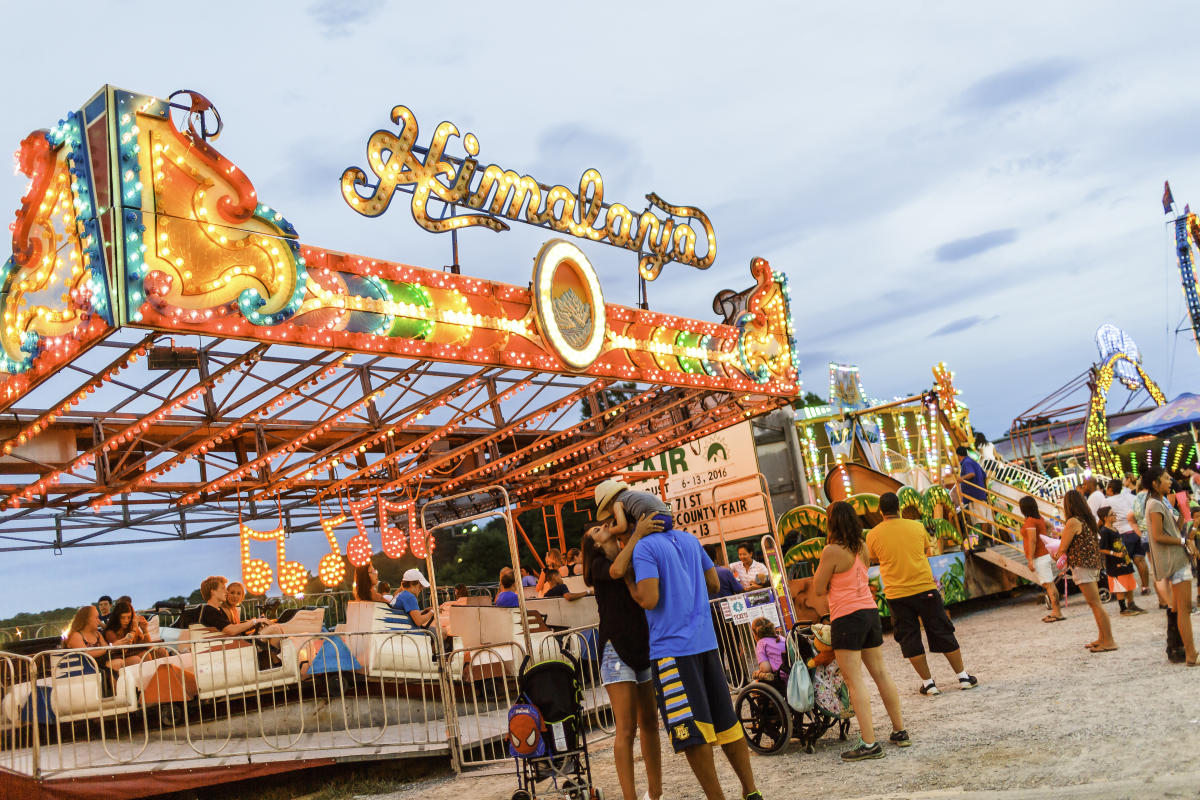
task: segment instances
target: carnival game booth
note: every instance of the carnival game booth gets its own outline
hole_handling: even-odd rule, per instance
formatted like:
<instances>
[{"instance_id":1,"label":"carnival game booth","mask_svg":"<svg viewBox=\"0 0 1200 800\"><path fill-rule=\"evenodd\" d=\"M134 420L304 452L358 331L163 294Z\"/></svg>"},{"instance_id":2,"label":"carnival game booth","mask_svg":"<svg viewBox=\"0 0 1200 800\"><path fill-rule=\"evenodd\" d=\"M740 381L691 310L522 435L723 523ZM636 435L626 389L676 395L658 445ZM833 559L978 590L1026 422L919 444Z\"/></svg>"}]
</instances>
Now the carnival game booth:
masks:
<instances>
[{"instance_id":1,"label":"carnival game booth","mask_svg":"<svg viewBox=\"0 0 1200 800\"><path fill-rule=\"evenodd\" d=\"M400 105L367 145L367 170L346 169L340 188L351 210L374 217L403 197L418 225L436 234L496 236L518 221L547 229L528 285L462 275L455 246L452 267L429 269L306 245L286 216L287 199L259 198L250 177L214 145L223 123L208 100L191 91L160 98L107 87L51 128L32 132L20 145L18 167L31 183L19 206L0 286L0 448L6 488L0 500L0 551L208 539L230 551L231 570L251 594L298 595L314 582L345 591L354 569L378 553L424 569L440 599L432 557L437 532L471 519L503 518L517 562L512 512L551 492L580 491L609 473L792 402L799 389L787 283L763 258L750 262L750 289L720 293L722 318L704 321L651 311L644 288L664 271L709 267L716 259L717 238L704 212L650 195L645 212L604 200L601 174L588 169L576 191L478 161L479 138L444 121L421 146L414 113ZM167 644L171 652L110 679L91 655L0 655L0 771L64 795L95 790L132 796L350 759L446 754L457 767L499 759L511 661L537 650L584 647L585 639L522 600L517 612L492 620L492 609L452 609L444 626L436 603L433 630L414 631L383 607L348 608L341 626L244 642L220 637ZM631 254L642 290L638 308L607 302L587 254L573 242L611 245ZM297 536L323 543L323 556L297 556ZM511 276L508 263L486 267Z\"/></svg>"}]
</instances>

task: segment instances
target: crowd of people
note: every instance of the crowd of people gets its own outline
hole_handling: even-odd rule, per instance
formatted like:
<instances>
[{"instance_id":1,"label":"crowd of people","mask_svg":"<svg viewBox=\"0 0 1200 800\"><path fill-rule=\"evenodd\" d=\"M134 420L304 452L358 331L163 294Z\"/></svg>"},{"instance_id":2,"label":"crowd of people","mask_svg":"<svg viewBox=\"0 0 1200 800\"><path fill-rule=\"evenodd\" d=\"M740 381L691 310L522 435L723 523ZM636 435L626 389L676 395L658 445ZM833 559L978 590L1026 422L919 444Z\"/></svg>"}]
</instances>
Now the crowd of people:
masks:
<instances>
[{"instance_id":1,"label":"crowd of people","mask_svg":"<svg viewBox=\"0 0 1200 800\"><path fill-rule=\"evenodd\" d=\"M640 800L657 800L663 794L658 732L660 719L676 753L683 753L707 799L725 797L715 766L715 746L719 746L736 774L743 800L760 800L742 729L735 715L717 637L722 621L710 612L710 600L769 586L770 573L748 544L740 544L728 567L692 535L676 529L671 508L655 495L609 479L595 488L596 518L583 534L580 548L548 551L541 570L502 568L492 605L519 608L521 595L575 599L594 594L599 616L597 639L600 681L608 695L615 720L614 760L624 800L639 800L634 764L634 744L640 747L647 788ZM1117 478L1100 487L1092 477L1063 495L1061 535L1052 536L1033 496L1020 499L1022 541L1026 563L1045 591L1049 610L1041 620L1049 624L1066 618L1057 584L1067 575L1087 603L1097 626L1097 637L1084 646L1095 654L1119 649L1098 586L1104 579L1125 617L1146 613L1136 598L1154 595L1166 617L1166 652L1171 661L1197 666L1197 653L1191 621L1192 594L1200 533L1200 506L1190 505L1190 493L1200 491L1200 474L1181 482L1160 468L1151 466L1136 481ZM876 561L892 620L894 640L918 677L917 694L940 694L925 651L942 654L962 691L979 685L969 672L929 563L929 537L922 523L901 517L898 496L885 492L878 503L883 520L867 532L851 504L836 501L827 508L828 536L813 577L813 591L829 601L828 641L846 685L860 740L841 757L849 762L884 757L868 695L873 684L892 726L886 743L907 748L912 740L905 726L900 691L884 663L882 617L868 578L868 566ZM104 598L76 613L63 644L86 651L109 671L150 656L154 653L146 619L135 612L129 597ZM213 575L199 586L204 601L194 621L228 636L279 633L279 625L264 617L242 618L243 585ZM370 562L355 571L354 595L357 600L387 603L421 629L431 626L434 608L419 601L430 585L419 568L406 570L394 594ZM777 679L784 668L785 638L768 619L754 621L756 680ZM967 479L977 478L968 454L960 453L960 466ZM468 603L469 589L460 584L450 605ZM585 589L572 592L565 581L579 576ZM987 500L964 493L964 503L987 505Z\"/></svg>"},{"instance_id":2,"label":"crowd of people","mask_svg":"<svg viewBox=\"0 0 1200 800\"><path fill-rule=\"evenodd\" d=\"M1062 503L1064 525L1059 540L1050 536L1033 497L1021 499L1023 548L1027 563L1046 592L1050 611L1042 620L1049 623L1064 619L1056 583L1055 567L1065 570L1086 601L1097 624L1098 637L1084 646L1092 653L1104 653L1118 650L1108 612L1101 601L1099 587L1102 571L1124 617L1146 613L1134 597L1156 595L1159 609L1166 611L1166 653L1171 662L1197 666L1197 653L1191 620L1193 590L1200 561L1200 513L1200 506L1190 504L1191 496L1200 486L1190 479L1196 474L1174 476L1158 466L1150 466L1136 482L1132 477L1111 480L1101 488L1094 477L1087 477L1080 486L1065 493Z\"/></svg>"}]
</instances>

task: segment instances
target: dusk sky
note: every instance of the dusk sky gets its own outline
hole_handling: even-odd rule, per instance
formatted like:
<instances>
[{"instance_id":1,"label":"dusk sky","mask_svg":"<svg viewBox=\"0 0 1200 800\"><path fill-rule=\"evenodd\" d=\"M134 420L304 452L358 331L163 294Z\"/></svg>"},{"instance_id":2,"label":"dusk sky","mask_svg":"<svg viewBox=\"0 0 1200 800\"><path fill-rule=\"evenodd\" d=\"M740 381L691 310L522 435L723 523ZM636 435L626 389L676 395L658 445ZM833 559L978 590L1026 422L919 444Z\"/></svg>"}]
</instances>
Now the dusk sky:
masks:
<instances>
[{"instance_id":1,"label":"dusk sky","mask_svg":"<svg viewBox=\"0 0 1200 800\"><path fill-rule=\"evenodd\" d=\"M1189 331L1174 333L1185 317L1172 240L1160 203L1163 179L1170 179L1179 204L1200 199L1200 103L1191 87L1200 61L1187 41L1200 13L1191 3L1011 3L989 7L964 3L864 4L808 11L807 4L457 3L446 5L324 0L315 3L77 4L50 30L42 8L9 8L0 38L7 77L0 83L0 140L13 149L30 130L49 127L106 83L162 97L183 87L201 92L219 108L227 128L215 146L247 173L262 201L284 212L306 243L423 266L448 264L451 240L416 227L402 195L384 216L370 220L348 209L338 187L344 168L365 165L365 141L403 103L417 115L423 145L442 119L478 136L481 160L572 188L589 166L605 176L605 199L641 210L647 192L709 213L718 239L718 260L707 272L671 263L648 289L652 308L710 320L716 291L750 286L749 260L760 255L789 276L805 388L826 396L828 360L859 364L868 394L885 397L927 389L938 360L954 369L976 427L996 438L1018 414L1087 368L1097 357L1092 333L1105 321L1128 329L1167 396L1200 389L1200 359ZM210 572L236 573L237 539L214 542L9 554L0 561L0 614L94 600L99 593L133 593L138 602L191 591ZM525 284L546 231L515 224L509 233L469 230L459 236L464 273ZM636 302L636 258L626 251L584 243L610 302ZM9 212L17 210L26 179L6 172L0 184Z\"/></svg>"}]
</instances>

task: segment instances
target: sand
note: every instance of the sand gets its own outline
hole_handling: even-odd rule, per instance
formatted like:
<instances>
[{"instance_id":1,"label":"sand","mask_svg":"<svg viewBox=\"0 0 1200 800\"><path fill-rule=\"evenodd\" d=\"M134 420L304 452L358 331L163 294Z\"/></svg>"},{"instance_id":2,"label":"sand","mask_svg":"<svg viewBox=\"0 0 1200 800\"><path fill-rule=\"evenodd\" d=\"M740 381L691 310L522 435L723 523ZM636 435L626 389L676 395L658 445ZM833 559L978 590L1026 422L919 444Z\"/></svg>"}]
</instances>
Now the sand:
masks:
<instances>
[{"instance_id":1,"label":"sand","mask_svg":"<svg viewBox=\"0 0 1200 800\"><path fill-rule=\"evenodd\" d=\"M920 696L916 674L888 636L884 647L889 668L900 689L905 723L915 744L906 750L887 745L885 759L847 764L838 756L847 746L829 731L809 756L794 744L776 756L752 756L755 775L764 798L1020 798L1075 797L1092 799L1200 797L1200 670L1169 664L1164 655L1165 617L1151 597L1139 598L1147 614L1120 618L1115 602L1108 605L1119 651L1092 655L1082 647L1096 636L1094 620L1082 600L1071 601L1065 622L1043 624L1043 610L1031 593L1010 600L986 602L954 616L967 668L980 679L977 689L960 691L944 658L931 656L931 668L944 694L937 697ZM428 779L372 800L459 800L463 798L509 798L516 787L515 777L469 775ZM671 755L664 737L664 796L672 800L703 797L683 758ZM609 739L592 739L594 779L608 798L620 798ZM717 762L728 797L738 798L738 783L719 753ZM877 695L872 699L877 727L884 740L891 728Z\"/></svg>"}]
</instances>

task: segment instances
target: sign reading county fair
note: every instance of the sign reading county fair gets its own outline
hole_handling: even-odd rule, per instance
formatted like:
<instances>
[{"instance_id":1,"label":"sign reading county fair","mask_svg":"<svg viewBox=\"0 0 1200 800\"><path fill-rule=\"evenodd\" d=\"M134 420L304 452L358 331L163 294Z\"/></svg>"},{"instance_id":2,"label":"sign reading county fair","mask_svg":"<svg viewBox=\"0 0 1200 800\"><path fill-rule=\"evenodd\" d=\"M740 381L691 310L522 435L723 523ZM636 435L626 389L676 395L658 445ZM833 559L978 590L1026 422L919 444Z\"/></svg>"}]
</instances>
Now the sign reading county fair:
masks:
<instances>
[{"instance_id":1,"label":"sign reading county fair","mask_svg":"<svg viewBox=\"0 0 1200 800\"><path fill-rule=\"evenodd\" d=\"M377 181L372 185L362 168L346 168L341 179L342 196L353 209L366 216L378 216L386 211L397 188L412 193L411 212L416 223L430 232L444 232L477 225L497 232L509 229L501 218L545 227L570 236L599 241L639 253L639 273L648 280L655 280L665 263L676 262L701 269L709 268L716 258L716 238L708 217L697 207L669 205L653 192L645 196L651 205L638 214L621 203L605 204L603 179L595 168L584 171L577 192L562 185L551 186L494 164L480 170L478 138L468 131L462 141L467 158L445 155L448 140L459 135L456 125L444 120L435 129L428 148L416 146L418 125L412 110L400 104L392 109L392 121L400 126L399 134L379 129L370 137L367 147L368 164ZM429 216L430 199L483 212L436 218ZM676 221L673 217L697 220L706 238L704 256L696 256L696 231L691 224ZM651 208L665 212L669 217L660 219Z\"/></svg>"},{"instance_id":2,"label":"sign reading county fair","mask_svg":"<svg viewBox=\"0 0 1200 800\"><path fill-rule=\"evenodd\" d=\"M759 469L749 421L734 426L649 458L629 470L662 471L669 473L666 483L667 499L674 511L675 527L695 534L704 542L762 536L770 531L765 504L760 492ZM635 483L636 488L659 493L658 480Z\"/></svg>"}]
</instances>

